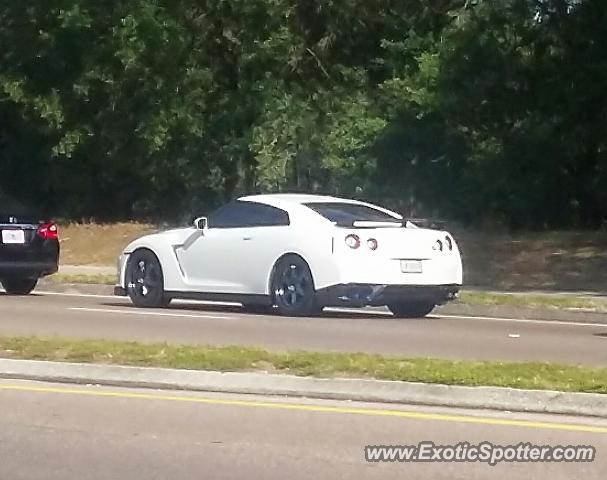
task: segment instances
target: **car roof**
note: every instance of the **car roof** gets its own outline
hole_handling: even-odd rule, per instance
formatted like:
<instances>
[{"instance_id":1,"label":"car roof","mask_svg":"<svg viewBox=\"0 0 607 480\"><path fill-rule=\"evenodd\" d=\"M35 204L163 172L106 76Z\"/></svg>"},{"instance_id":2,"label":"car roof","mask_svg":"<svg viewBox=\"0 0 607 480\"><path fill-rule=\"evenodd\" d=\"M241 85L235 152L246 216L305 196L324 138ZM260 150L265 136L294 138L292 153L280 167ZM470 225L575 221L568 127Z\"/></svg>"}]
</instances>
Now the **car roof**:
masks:
<instances>
[{"instance_id":1,"label":"car roof","mask_svg":"<svg viewBox=\"0 0 607 480\"><path fill-rule=\"evenodd\" d=\"M253 201L273 205L282 204L299 205L307 203L328 203L332 202L355 203L362 203L355 200L345 199L331 196L293 193L282 193L280 194L273 194L253 195L239 198L239 200L246 201Z\"/></svg>"},{"instance_id":2,"label":"car roof","mask_svg":"<svg viewBox=\"0 0 607 480\"><path fill-rule=\"evenodd\" d=\"M240 198L239 200L264 202L265 201L278 201L292 203L297 203L322 202L340 200L342 200L337 198L329 196L309 194L289 193L282 193L278 194L270 194L252 195Z\"/></svg>"},{"instance_id":3,"label":"car roof","mask_svg":"<svg viewBox=\"0 0 607 480\"><path fill-rule=\"evenodd\" d=\"M279 194L274 194L252 195L239 198L242 201L248 201L261 203L275 207L287 210L303 208L302 205L309 203L343 203L367 206L383 211L391 215L395 215L401 217L398 213L388 210L382 207L365 202L356 200L323 195L304 194L292 193L283 193Z\"/></svg>"}]
</instances>

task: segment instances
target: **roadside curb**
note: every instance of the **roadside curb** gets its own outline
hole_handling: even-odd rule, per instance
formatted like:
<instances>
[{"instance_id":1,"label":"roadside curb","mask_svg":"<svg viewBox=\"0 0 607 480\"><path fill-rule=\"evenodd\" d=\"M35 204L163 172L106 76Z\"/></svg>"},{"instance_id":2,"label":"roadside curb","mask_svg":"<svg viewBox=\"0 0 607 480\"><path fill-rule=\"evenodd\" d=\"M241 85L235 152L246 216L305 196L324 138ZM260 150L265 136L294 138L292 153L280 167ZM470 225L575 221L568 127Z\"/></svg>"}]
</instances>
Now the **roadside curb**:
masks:
<instances>
[{"instance_id":1,"label":"roadside curb","mask_svg":"<svg viewBox=\"0 0 607 480\"><path fill-rule=\"evenodd\" d=\"M58 293L78 295L90 295L113 296L114 287L110 285L92 284L60 283L42 279L39 283L34 293Z\"/></svg>"},{"instance_id":2,"label":"roadside curb","mask_svg":"<svg viewBox=\"0 0 607 480\"><path fill-rule=\"evenodd\" d=\"M597 394L514 389L491 387L470 387L374 380L348 379L325 379L263 373L248 373L201 371L106 365L0 359L0 378L42 381L59 383L90 384L139 388L283 396L338 400L480 409L535 413L543 413L601 417L607 418L607 395Z\"/></svg>"}]
</instances>

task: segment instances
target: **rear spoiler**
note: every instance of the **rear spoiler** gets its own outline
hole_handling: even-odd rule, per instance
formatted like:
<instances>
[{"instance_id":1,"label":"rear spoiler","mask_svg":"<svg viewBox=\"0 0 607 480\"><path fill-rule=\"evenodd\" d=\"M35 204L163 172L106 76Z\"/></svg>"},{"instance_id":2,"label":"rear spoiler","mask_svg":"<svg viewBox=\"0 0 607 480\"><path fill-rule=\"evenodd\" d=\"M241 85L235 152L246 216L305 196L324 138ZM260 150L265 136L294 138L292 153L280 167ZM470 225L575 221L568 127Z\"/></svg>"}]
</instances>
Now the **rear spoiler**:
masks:
<instances>
[{"instance_id":1,"label":"rear spoiler","mask_svg":"<svg viewBox=\"0 0 607 480\"><path fill-rule=\"evenodd\" d=\"M399 228L399 227L412 228L420 228L438 230L445 230L446 225L445 221L429 219L409 218L403 217L402 221L397 220L396 218L394 222L355 221L341 222L333 222L334 225L338 227L351 228L374 228L388 226Z\"/></svg>"},{"instance_id":2,"label":"rear spoiler","mask_svg":"<svg viewBox=\"0 0 607 480\"><path fill-rule=\"evenodd\" d=\"M419 218L409 218L403 217L403 226L410 228L422 228L436 230L446 230L446 222L442 220L429 219Z\"/></svg>"}]
</instances>

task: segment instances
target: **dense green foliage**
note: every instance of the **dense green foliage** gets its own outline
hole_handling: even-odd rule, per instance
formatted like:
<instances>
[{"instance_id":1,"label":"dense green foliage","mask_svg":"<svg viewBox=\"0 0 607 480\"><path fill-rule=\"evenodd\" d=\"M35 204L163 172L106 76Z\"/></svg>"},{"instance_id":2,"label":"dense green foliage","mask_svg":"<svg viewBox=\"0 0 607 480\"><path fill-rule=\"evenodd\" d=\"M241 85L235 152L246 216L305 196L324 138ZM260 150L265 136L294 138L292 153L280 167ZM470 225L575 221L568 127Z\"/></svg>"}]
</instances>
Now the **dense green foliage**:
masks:
<instances>
[{"instance_id":1,"label":"dense green foliage","mask_svg":"<svg viewBox=\"0 0 607 480\"><path fill-rule=\"evenodd\" d=\"M601 0L201 0L34 0L28 1L0 0L0 189L45 205L59 215L107 219L141 217L172 218L200 213L239 193L261 191L311 191L341 194L380 201L408 213L524 228L565 227L601 228L607 218L606 104L607 70L607 3Z\"/></svg>"}]
</instances>

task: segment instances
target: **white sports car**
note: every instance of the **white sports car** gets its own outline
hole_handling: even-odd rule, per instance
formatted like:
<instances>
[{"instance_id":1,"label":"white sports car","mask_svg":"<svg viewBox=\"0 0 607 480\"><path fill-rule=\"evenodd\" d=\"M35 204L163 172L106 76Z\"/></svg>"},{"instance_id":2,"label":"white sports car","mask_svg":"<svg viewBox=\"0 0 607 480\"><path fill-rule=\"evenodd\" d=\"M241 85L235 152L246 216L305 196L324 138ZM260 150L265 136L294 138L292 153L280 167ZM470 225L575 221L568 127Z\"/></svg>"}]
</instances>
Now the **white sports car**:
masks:
<instances>
[{"instance_id":1,"label":"white sports car","mask_svg":"<svg viewBox=\"0 0 607 480\"><path fill-rule=\"evenodd\" d=\"M208 217L198 218L191 227L172 230L139 238L126 247L119 259L120 280L115 290L116 295L128 295L137 307L165 307L173 298L238 302L251 309L276 308L280 314L298 316L319 313L324 306L386 306L398 317L421 317L430 313L434 307L456 297L462 282L462 265L459 250L451 235L444 231L419 228L403 219L399 214L364 202L325 196L293 194L276 194L243 197L221 207Z\"/></svg>"}]
</instances>

